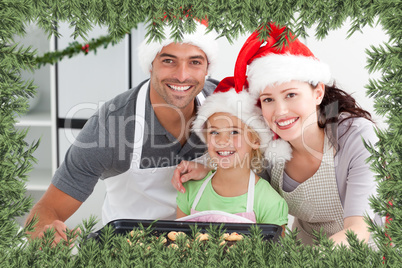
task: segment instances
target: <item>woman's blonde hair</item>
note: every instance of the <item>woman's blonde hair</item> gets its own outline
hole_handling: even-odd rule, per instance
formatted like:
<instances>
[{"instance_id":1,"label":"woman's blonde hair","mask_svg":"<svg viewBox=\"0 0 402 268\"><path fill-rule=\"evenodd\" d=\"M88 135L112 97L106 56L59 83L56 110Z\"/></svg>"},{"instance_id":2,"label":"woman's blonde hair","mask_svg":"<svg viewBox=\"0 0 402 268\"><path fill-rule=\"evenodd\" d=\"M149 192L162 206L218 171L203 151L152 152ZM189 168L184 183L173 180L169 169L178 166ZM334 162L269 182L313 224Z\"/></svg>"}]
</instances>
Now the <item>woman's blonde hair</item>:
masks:
<instances>
[{"instance_id":1,"label":"woman's blonde hair","mask_svg":"<svg viewBox=\"0 0 402 268\"><path fill-rule=\"evenodd\" d=\"M253 147L252 152L250 159L250 165L252 170L256 173L261 173L263 170L263 164L264 158L263 154L260 149L261 148L254 149ZM247 126L252 136L252 139L257 139L260 144L261 147L261 140L257 132L253 129Z\"/></svg>"}]
</instances>

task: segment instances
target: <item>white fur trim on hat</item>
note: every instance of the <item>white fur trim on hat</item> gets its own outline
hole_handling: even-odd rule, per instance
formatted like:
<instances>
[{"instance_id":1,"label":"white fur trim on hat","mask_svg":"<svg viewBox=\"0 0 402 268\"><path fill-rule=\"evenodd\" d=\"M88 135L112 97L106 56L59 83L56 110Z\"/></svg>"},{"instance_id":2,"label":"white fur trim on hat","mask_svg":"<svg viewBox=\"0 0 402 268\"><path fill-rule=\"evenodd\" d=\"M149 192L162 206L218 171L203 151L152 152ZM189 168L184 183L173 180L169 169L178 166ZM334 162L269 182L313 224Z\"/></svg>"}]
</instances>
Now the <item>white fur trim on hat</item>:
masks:
<instances>
[{"instance_id":1,"label":"white fur trim on hat","mask_svg":"<svg viewBox=\"0 0 402 268\"><path fill-rule=\"evenodd\" d=\"M291 147L289 143L279 138L280 139L272 140L270 141L266 150L264 155L267 160L271 163L274 164L280 162L285 162L291 159L292 157L292 151Z\"/></svg>"},{"instance_id":2,"label":"white fur trim on hat","mask_svg":"<svg viewBox=\"0 0 402 268\"><path fill-rule=\"evenodd\" d=\"M316 85L320 82L328 85L331 81L331 73L328 65L312 57L300 56L288 54L273 54L273 53L255 60L249 65L248 74L249 91L254 97L258 98L260 94L267 86L271 86L275 84L280 84L294 80L307 82Z\"/></svg>"},{"instance_id":3,"label":"white fur trim on hat","mask_svg":"<svg viewBox=\"0 0 402 268\"><path fill-rule=\"evenodd\" d=\"M183 35L182 41L179 43L183 43L190 44L196 46L202 50L206 54L208 62L208 73L211 74L213 70L216 65L218 56L218 45L216 39L218 35L213 30L207 33L207 27L200 23L196 22L197 26L195 32L191 34L185 33ZM175 42L170 38L172 30L169 26L165 25L163 32L166 38L160 42L154 41L148 43L146 38L141 44L138 49L138 53L139 61L141 67L144 72L148 74L152 69L152 64L157 54L161 51L163 47Z\"/></svg>"}]
</instances>

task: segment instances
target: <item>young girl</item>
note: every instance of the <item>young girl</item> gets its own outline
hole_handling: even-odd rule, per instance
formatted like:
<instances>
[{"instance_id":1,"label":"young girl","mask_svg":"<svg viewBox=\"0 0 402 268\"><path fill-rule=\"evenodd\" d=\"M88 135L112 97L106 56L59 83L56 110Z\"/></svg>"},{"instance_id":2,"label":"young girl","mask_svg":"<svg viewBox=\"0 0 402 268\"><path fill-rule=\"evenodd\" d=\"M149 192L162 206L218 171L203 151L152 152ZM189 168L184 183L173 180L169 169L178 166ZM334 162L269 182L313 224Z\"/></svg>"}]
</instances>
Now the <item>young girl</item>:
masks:
<instances>
[{"instance_id":1,"label":"young girl","mask_svg":"<svg viewBox=\"0 0 402 268\"><path fill-rule=\"evenodd\" d=\"M178 193L177 200L177 220L185 220L209 222L239 222L276 224L282 226L288 222L288 208L286 203L272 187L269 183L255 174L262 171L262 155L272 135L267 128L261 116L256 113L255 100L246 92L237 93L234 89L224 92L220 92L219 84L213 95L207 98L199 110L193 125L193 131L207 144L210 163L214 168L205 178L199 181L190 181L185 184L186 193Z\"/></svg>"}]
</instances>

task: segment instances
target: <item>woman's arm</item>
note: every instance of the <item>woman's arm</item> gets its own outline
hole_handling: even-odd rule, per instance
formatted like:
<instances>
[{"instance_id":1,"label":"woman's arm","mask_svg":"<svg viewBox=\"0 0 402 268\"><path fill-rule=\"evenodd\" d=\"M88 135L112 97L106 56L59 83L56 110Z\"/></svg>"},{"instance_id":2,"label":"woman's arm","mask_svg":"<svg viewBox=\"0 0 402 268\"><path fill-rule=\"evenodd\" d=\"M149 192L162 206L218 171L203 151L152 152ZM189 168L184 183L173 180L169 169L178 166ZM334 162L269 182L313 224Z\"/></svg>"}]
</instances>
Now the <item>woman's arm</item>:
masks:
<instances>
[{"instance_id":1,"label":"woman's arm","mask_svg":"<svg viewBox=\"0 0 402 268\"><path fill-rule=\"evenodd\" d=\"M336 233L330 237L333 241L334 239L335 244L343 244L349 246L348 241L347 243L346 231L349 230L353 231L357 236L358 240L363 240L367 243L369 239L370 235L370 232L368 231L368 227L364 220L364 216L352 216L344 219L344 226L343 230L337 233Z\"/></svg>"},{"instance_id":2,"label":"woman's arm","mask_svg":"<svg viewBox=\"0 0 402 268\"><path fill-rule=\"evenodd\" d=\"M335 163L337 167L336 173L339 192L343 204L344 212L344 221L343 230L330 237L338 244L342 243L347 245L346 236L346 230L350 230L355 232L360 240L368 241L370 236L367 225L364 220L365 213L374 220L375 214L370 205L369 197L377 194L376 193L377 184L374 172L370 169L370 165L366 160L372 155L365 147L362 139L374 145L378 140L371 122L362 118L356 118L347 120L339 126L339 131L341 138L338 140L339 148Z\"/></svg>"},{"instance_id":3,"label":"woman's arm","mask_svg":"<svg viewBox=\"0 0 402 268\"><path fill-rule=\"evenodd\" d=\"M171 182L175 189L183 193L185 192L185 188L183 187L182 183L186 182L190 180L198 180L202 179L207 175L210 170L210 168L199 163L191 161L185 161L183 160L176 168L173 175Z\"/></svg>"}]
</instances>

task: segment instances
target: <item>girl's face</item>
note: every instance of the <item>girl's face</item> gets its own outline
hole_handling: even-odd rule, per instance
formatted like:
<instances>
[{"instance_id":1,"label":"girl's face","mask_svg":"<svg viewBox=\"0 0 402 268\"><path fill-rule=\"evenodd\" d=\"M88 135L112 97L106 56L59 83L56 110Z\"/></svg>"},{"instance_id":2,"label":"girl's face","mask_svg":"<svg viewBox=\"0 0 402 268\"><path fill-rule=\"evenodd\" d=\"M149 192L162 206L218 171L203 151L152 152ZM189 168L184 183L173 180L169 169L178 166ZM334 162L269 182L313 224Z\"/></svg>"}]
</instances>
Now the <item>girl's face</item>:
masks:
<instances>
[{"instance_id":1,"label":"girl's face","mask_svg":"<svg viewBox=\"0 0 402 268\"><path fill-rule=\"evenodd\" d=\"M253 149L258 149L259 144L258 140L254 139L252 133L248 127L237 117L227 113L216 113L207 119L207 128L206 139L208 148L208 152L212 160L221 168L250 168L251 155Z\"/></svg>"},{"instance_id":2,"label":"girl's face","mask_svg":"<svg viewBox=\"0 0 402 268\"><path fill-rule=\"evenodd\" d=\"M317 120L317 107L321 102L324 95L325 89L324 85L321 82L314 90L311 85L305 82L291 81L279 85L267 86L260 95L261 106L263 115L270 128L284 140L289 142L296 140L309 133L315 133L318 127Z\"/></svg>"}]
</instances>

